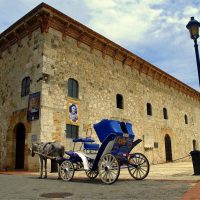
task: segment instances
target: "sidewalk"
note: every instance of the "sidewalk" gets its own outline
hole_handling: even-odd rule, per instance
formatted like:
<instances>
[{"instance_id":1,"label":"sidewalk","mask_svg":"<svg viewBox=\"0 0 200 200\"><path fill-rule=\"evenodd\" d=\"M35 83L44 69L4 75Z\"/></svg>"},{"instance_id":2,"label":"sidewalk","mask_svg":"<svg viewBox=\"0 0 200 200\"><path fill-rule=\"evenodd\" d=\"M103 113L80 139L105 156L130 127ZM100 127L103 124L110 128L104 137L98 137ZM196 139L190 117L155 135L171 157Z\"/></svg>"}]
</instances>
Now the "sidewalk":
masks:
<instances>
[{"instance_id":1,"label":"sidewalk","mask_svg":"<svg viewBox=\"0 0 200 200\"><path fill-rule=\"evenodd\" d=\"M200 176L194 176L193 173L193 167L192 162L175 162L173 163L169 163L154 165L150 165L150 170L149 174L146 179L157 180L179 180L192 181L196 182L200 181ZM0 171L0 174L30 174L34 175L39 176L39 172L19 171ZM119 178L122 179L132 179L128 171L128 169L121 169ZM75 174L76 177L87 177L84 171L75 172ZM48 176L57 176L57 173L48 173Z\"/></svg>"},{"instance_id":2,"label":"sidewalk","mask_svg":"<svg viewBox=\"0 0 200 200\"><path fill-rule=\"evenodd\" d=\"M155 165L150 165L150 170L149 174L146 178L146 179L157 180L178 180L187 181L196 182L200 181L200 176L194 176L193 173L193 167L192 162L176 162L172 163L168 163ZM121 169L119 179L133 179L130 174L129 175L128 169ZM78 177L87 177L84 171L80 171L82 172L75 172L75 176Z\"/></svg>"},{"instance_id":3,"label":"sidewalk","mask_svg":"<svg viewBox=\"0 0 200 200\"><path fill-rule=\"evenodd\" d=\"M200 181L200 176L196 176L192 175L194 174L192 161L190 162L176 162L161 164L155 165L151 165L150 172L147 178L147 179L162 180L176 180L195 181Z\"/></svg>"}]
</instances>

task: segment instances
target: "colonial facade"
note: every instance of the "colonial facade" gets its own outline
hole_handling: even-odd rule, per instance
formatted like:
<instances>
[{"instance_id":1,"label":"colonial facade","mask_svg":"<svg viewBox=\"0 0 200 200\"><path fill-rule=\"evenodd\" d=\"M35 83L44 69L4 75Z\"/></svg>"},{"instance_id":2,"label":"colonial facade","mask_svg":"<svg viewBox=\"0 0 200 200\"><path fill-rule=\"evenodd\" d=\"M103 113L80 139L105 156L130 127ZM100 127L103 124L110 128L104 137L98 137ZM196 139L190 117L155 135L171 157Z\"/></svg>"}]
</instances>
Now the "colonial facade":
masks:
<instances>
[{"instance_id":1,"label":"colonial facade","mask_svg":"<svg viewBox=\"0 0 200 200\"><path fill-rule=\"evenodd\" d=\"M186 156L193 148L197 148L200 141L200 93L144 60L104 37L46 4L42 3L6 30L0 34L0 152L0 170L9 169L38 170L38 159L31 157L29 150L32 142L41 141L60 141L68 150L72 148L72 137L85 137L88 129L95 123L105 118L132 122L136 137L144 140L136 149L146 155L152 164L167 161ZM93 133L92 137L96 138L94 130L90 129Z\"/></svg>"}]
</instances>

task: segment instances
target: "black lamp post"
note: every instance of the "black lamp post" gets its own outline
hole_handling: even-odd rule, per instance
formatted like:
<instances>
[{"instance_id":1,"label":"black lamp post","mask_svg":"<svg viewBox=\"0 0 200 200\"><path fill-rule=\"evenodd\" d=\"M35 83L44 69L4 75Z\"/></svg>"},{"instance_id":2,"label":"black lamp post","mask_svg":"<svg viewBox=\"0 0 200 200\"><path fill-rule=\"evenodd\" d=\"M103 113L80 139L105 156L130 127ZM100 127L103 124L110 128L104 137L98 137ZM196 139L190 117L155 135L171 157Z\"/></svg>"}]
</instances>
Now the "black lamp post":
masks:
<instances>
[{"instance_id":1,"label":"black lamp post","mask_svg":"<svg viewBox=\"0 0 200 200\"><path fill-rule=\"evenodd\" d=\"M199 36L199 30L200 24L196 19L195 21L194 17L191 17L191 19L186 26L187 29L189 30L191 39L195 40L194 41L194 46L196 55L196 59L198 72L199 82L199 87L200 85L200 63L199 56L198 47L197 40Z\"/></svg>"}]
</instances>

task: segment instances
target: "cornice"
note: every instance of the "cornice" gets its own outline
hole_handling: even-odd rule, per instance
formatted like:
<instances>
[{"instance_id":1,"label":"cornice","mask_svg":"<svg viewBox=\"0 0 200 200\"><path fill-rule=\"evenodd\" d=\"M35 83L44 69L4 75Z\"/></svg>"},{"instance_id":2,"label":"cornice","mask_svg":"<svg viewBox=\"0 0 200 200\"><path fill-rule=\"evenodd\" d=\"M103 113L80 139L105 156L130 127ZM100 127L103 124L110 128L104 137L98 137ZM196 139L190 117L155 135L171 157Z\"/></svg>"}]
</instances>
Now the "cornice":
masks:
<instances>
[{"instance_id":1,"label":"cornice","mask_svg":"<svg viewBox=\"0 0 200 200\"><path fill-rule=\"evenodd\" d=\"M138 70L139 74L145 74L153 79L158 81L183 93L199 101L200 101L200 93L172 76L163 71L146 61L129 51L87 27L50 6L44 3L42 3L36 7L2 33L0 35L0 59L3 51L8 50L10 53L10 47L16 43L20 46L21 39L27 36L30 38L33 31L39 28L41 29L41 33L47 33L50 27L56 30L61 32L63 40L68 36L73 38L77 40L77 46L79 47L81 43L89 45L91 54L95 48L96 49L102 52L103 59L106 55L112 57L114 62L117 60L123 63L121 65L127 65Z\"/></svg>"}]
</instances>

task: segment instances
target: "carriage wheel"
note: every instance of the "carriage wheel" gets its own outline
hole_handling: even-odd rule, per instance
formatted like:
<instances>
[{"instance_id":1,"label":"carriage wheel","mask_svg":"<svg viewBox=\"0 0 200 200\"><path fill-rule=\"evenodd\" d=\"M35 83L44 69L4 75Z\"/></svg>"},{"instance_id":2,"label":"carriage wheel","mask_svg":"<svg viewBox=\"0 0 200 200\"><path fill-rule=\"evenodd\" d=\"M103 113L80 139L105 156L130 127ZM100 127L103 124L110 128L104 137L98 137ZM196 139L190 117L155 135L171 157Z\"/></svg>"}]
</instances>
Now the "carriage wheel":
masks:
<instances>
[{"instance_id":1,"label":"carriage wheel","mask_svg":"<svg viewBox=\"0 0 200 200\"><path fill-rule=\"evenodd\" d=\"M73 179L74 173L74 167L72 162L68 160L65 160L65 162L64 160L60 166L60 174L61 178L65 181L69 181Z\"/></svg>"},{"instance_id":2,"label":"carriage wheel","mask_svg":"<svg viewBox=\"0 0 200 200\"><path fill-rule=\"evenodd\" d=\"M98 166L99 174L100 177L103 182L107 184L111 184L115 182L118 178L120 173L120 168L119 163L115 156L114 156L111 154L105 154L101 159Z\"/></svg>"},{"instance_id":3,"label":"carriage wheel","mask_svg":"<svg viewBox=\"0 0 200 200\"><path fill-rule=\"evenodd\" d=\"M140 153L136 153L134 154L129 158L128 169L131 176L137 180L141 180L145 178L146 178L147 174L148 175L150 167L148 159L142 154Z\"/></svg>"},{"instance_id":4,"label":"carriage wheel","mask_svg":"<svg viewBox=\"0 0 200 200\"><path fill-rule=\"evenodd\" d=\"M87 176L91 179L95 179L98 175L98 171L94 171L89 170L85 171Z\"/></svg>"}]
</instances>

